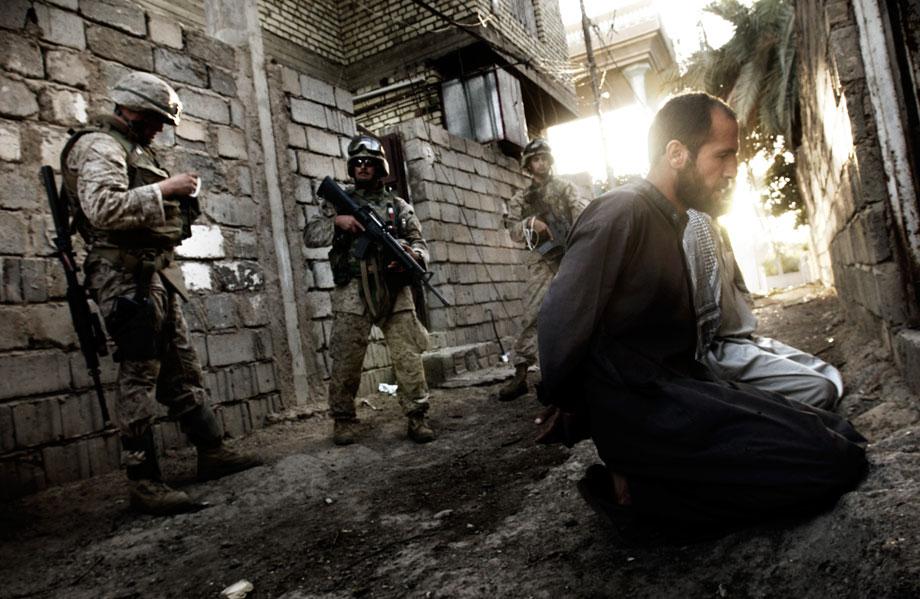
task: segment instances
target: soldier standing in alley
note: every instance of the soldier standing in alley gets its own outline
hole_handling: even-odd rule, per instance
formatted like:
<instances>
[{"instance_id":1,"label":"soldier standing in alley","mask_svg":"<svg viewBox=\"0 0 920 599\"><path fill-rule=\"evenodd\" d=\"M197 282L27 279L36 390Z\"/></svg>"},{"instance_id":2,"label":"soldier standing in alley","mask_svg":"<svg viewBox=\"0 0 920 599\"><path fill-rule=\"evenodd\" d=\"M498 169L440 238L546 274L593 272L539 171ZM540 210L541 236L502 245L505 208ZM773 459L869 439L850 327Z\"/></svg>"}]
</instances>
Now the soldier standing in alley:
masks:
<instances>
[{"instance_id":1,"label":"soldier standing in alley","mask_svg":"<svg viewBox=\"0 0 920 599\"><path fill-rule=\"evenodd\" d=\"M515 376L498 391L498 399L502 401L512 400L528 392L527 369L537 359L537 318L542 300L558 268L564 252L565 237L580 214L588 204L588 200L574 184L554 177L551 173L553 158L549 144L545 140L537 138L526 145L521 158L522 170L533 179L530 186L516 193L509 202L506 224L514 241L525 243L530 253L527 260L528 273L523 296L524 308L521 330L514 346Z\"/></svg>"},{"instance_id":2,"label":"soldier standing in alley","mask_svg":"<svg viewBox=\"0 0 920 599\"><path fill-rule=\"evenodd\" d=\"M115 105L113 114L100 116L91 127L75 132L62 150L61 161L65 195L71 205L75 226L86 242L88 251L84 266L87 287L102 312L107 328L117 347L115 357L119 364L115 417L122 436L123 457L130 482L130 504L139 511L156 514L178 513L199 507L187 494L162 483L152 427L156 400L166 406L198 451L198 478L205 481L258 465L259 460L235 453L223 445L221 427L209 405L201 368L191 343L179 298L188 299L182 276L172 250L190 234L190 224L198 215L197 201L191 198L199 183L193 172L170 176L159 164L150 144L165 124L177 125L182 107L176 92L165 82L151 74L137 72L121 77L109 94Z\"/></svg>"},{"instance_id":3,"label":"soldier standing in alley","mask_svg":"<svg viewBox=\"0 0 920 599\"><path fill-rule=\"evenodd\" d=\"M355 396L359 388L362 366L372 325L378 325L384 333L398 384L398 397L408 421L408 437L419 444L431 441L436 437L427 420L428 390L421 355L428 345L427 332L417 318L408 278L374 246L360 259L355 256L354 248L362 230L360 223L351 215L337 214L332 203L324 200L321 213L307 223L304 233L305 244L309 247L331 246L329 257L336 287L332 293L333 321L330 343L330 355L333 361L329 392L329 407L334 420L333 441L339 446L355 442L359 426L355 409ZM347 168L355 186L346 191L359 205L368 205L391 226L392 235L400 240L407 252L422 265L428 261L428 246L422 235L420 223L410 205L384 187L383 180L389 173L389 166L380 140L368 135L356 135L348 146Z\"/></svg>"}]
</instances>

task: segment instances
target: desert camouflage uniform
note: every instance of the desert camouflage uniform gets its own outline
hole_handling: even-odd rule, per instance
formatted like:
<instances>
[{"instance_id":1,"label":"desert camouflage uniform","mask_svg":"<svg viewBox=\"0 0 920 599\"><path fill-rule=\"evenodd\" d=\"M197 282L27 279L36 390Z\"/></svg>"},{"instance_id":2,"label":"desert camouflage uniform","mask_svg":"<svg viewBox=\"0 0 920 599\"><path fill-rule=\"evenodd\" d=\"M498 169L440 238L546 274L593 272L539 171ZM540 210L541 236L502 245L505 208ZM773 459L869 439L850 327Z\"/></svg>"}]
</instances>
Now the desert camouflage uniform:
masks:
<instances>
[{"instance_id":1,"label":"desert camouflage uniform","mask_svg":"<svg viewBox=\"0 0 920 599\"><path fill-rule=\"evenodd\" d=\"M410 286L389 289L384 284L378 289L373 284L374 270L391 279L378 253L372 253L360 263L348 247L337 250L334 246L329 258L335 262L336 254L348 261L349 279L346 284L338 284L332 293L333 317L330 345L330 355L333 361L329 393L329 405L332 416L337 420L355 418L354 399L359 387L363 362L372 325L378 325L383 330L398 384L397 396L406 416L422 416L428 411L428 390L421 355L428 347L428 334L416 315ZM422 235L420 223L411 206L404 200L387 191L366 191L348 188L348 193L360 204L370 204L383 219L388 204L393 205L400 228L400 240L406 242L428 262L428 246ZM331 203L323 202L320 214L309 221L304 232L305 243L309 248L333 245L335 209Z\"/></svg>"},{"instance_id":2,"label":"desert camouflage uniform","mask_svg":"<svg viewBox=\"0 0 920 599\"><path fill-rule=\"evenodd\" d=\"M508 212L505 223L514 241L525 242L524 229L531 216L540 216L548 211L570 228L589 202L576 185L549 175L545 184L539 185L535 181L527 188L516 193L508 203ZM530 252L526 260L528 271L523 297L524 308L522 316L522 328L513 348L515 366L529 366L537 361L537 318L542 301L561 262L562 251L554 250L542 256L536 251Z\"/></svg>"},{"instance_id":3,"label":"desert camouflage uniform","mask_svg":"<svg viewBox=\"0 0 920 599\"><path fill-rule=\"evenodd\" d=\"M187 294L178 266L172 260L172 247L179 242L181 223L178 200L164 200L156 182L168 178L168 173L160 168L152 149L132 142L132 135L114 119L103 117L98 121L98 131L83 132L66 147L62 158L65 186L71 198L78 198L78 208L86 218L77 218L78 228L89 245L84 267L88 287L108 325L118 298L134 298L139 288L133 269L138 261L146 261L150 267L149 296L152 302L152 319L156 340L156 355L148 359L126 359L121 351L115 416L117 424L126 436L138 436L147 428L155 415L154 400L165 405L174 418L196 410L196 430L187 430L195 445L216 445L220 443L219 428L207 404L208 394L204 387L201 367L189 339L188 329L178 298ZM139 247L131 240L156 240L155 247ZM208 414L201 414L200 405ZM129 171L135 174L129 181Z\"/></svg>"}]
</instances>

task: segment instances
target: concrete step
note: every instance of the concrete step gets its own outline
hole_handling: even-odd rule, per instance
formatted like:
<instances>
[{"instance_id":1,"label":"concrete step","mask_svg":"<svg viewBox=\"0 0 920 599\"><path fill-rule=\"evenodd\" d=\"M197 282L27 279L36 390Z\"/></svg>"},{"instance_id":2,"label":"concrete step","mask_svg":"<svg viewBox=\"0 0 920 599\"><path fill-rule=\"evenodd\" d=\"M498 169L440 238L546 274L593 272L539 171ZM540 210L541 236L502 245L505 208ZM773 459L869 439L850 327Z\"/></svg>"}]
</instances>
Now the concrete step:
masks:
<instances>
[{"instance_id":1,"label":"concrete step","mask_svg":"<svg viewBox=\"0 0 920 599\"><path fill-rule=\"evenodd\" d=\"M497 343L491 341L474 343L463 345L446 347L426 352L423 357L427 381L430 387L440 387L451 381L467 379L470 384L489 384L484 382L475 383L478 378L470 375L486 369L498 369L488 377L501 376L502 366L508 373L506 377L494 379L494 383L513 374L513 369L510 365L502 362L500 350ZM448 386L465 386L467 385L452 383Z\"/></svg>"}]
</instances>

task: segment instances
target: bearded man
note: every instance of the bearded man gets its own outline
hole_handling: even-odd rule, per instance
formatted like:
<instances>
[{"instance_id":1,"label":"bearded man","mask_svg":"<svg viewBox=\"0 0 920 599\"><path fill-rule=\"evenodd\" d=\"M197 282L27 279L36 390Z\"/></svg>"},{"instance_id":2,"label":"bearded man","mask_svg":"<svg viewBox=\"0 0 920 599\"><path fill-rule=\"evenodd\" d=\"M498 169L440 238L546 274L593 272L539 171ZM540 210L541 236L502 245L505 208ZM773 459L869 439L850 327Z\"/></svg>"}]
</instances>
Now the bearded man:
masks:
<instances>
[{"instance_id":1,"label":"bearded man","mask_svg":"<svg viewBox=\"0 0 920 599\"><path fill-rule=\"evenodd\" d=\"M578 488L592 507L614 517L626 513L672 524L710 527L820 509L856 485L866 471L865 440L841 417L743 384L720 381L696 359L696 320L682 242L689 207L703 211L729 191L737 172L738 124L732 108L706 93L689 93L672 98L655 116L649 134L650 171L646 179L617 188L591 203L573 227L561 266L545 298L537 324L543 380L539 395L552 406L543 439L573 443L590 435L604 464L591 466Z\"/></svg>"}]
</instances>

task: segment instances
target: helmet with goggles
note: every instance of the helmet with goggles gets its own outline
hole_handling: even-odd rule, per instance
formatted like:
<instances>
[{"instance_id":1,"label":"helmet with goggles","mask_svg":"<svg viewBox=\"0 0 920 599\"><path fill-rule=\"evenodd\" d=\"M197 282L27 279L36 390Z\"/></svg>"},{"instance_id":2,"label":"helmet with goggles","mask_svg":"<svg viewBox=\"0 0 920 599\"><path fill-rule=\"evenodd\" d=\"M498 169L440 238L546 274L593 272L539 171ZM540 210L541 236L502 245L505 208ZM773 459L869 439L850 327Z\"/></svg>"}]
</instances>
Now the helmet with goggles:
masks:
<instances>
[{"instance_id":1,"label":"helmet with goggles","mask_svg":"<svg viewBox=\"0 0 920 599\"><path fill-rule=\"evenodd\" d=\"M384 178L389 175L389 166L383 146L380 140L375 137L365 134L361 134L352 138L347 148L348 159L347 163L348 173L350 177L354 178L354 167L361 161L370 161L378 166L377 177Z\"/></svg>"},{"instance_id":2,"label":"helmet with goggles","mask_svg":"<svg viewBox=\"0 0 920 599\"><path fill-rule=\"evenodd\" d=\"M119 79L110 92L110 98L117 105L135 111L152 113L156 115L165 123L177 125L182 111L182 103L174 89L160 78L148 73L138 72L132 72Z\"/></svg>"},{"instance_id":3,"label":"helmet with goggles","mask_svg":"<svg viewBox=\"0 0 920 599\"><path fill-rule=\"evenodd\" d=\"M540 138L536 138L528 143L525 147L522 154L520 162L522 168L527 170L530 159L541 154L547 156L551 165L553 162L552 151L550 146L546 140Z\"/></svg>"}]
</instances>

